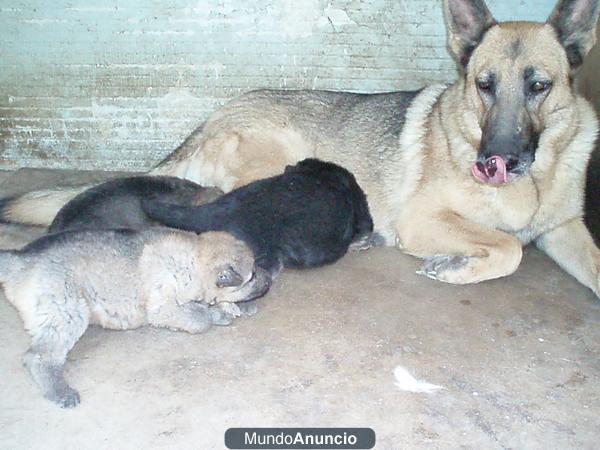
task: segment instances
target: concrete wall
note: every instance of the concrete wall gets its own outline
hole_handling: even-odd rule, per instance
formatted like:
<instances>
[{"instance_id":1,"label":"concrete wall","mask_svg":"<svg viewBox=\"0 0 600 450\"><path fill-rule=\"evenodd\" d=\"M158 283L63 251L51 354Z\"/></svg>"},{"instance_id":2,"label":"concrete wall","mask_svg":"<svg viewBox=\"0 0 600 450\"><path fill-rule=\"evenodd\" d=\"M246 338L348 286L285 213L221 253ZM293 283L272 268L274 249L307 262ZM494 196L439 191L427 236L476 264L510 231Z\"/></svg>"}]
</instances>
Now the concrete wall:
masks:
<instances>
[{"instance_id":1,"label":"concrete wall","mask_svg":"<svg viewBox=\"0 0 600 450\"><path fill-rule=\"evenodd\" d=\"M241 92L257 87L337 89L369 92L417 88L429 83L453 81L456 71L447 53L440 0L161 0L1 0L0 11L0 168L33 167L140 169L149 167L170 151L219 104ZM489 0L490 7L498 19L545 20L555 0Z\"/></svg>"}]
</instances>

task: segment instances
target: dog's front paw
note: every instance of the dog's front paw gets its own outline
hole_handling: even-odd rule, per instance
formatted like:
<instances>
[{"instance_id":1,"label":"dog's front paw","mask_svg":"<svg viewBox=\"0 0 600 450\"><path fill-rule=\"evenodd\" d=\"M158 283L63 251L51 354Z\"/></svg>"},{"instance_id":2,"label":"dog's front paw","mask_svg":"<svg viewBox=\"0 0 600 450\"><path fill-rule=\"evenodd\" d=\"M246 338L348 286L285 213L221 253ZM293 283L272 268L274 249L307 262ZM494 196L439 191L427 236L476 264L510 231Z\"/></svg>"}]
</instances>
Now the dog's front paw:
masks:
<instances>
[{"instance_id":1,"label":"dog's front paw","mask_svg":"<svg viewBox=\"0 0 600 450\"><path fill-rule=\"evenodd\" d=\"M352 242L349 247L349 250L356 252L364 251L367 250L373 246L371 235L366 235L364 236L363 236L357 240Z\"/></svg>"},{"instance_id":2,"label":"dog's front paw","mask_svg":"<svg viewBox=\"0 0 600 450\"><path fill-rule=\"evenodd\" d=\"M432 279L444 282L456 284L462 284L470 282L464 278L464 272L467 267L470 258L464 256L450 255L435 255L425 260L425 262L421 268L417 273Z\"/></svg>"},{"instance_id":3,"label":"dog's front paw","mask_svg":"<svg viewBox=\"0 0 600 450\"><path fill-rule=\"evenodd\" d=\"M218 305L218 308L222 310L225 314L231 317L232 319L241 316L241 312L239 307L236 303L228 302L223 302Z\"/></svg>"},{"instance_id":4,"label":"dog's front paw","mask_svg":"<svg viewBox=\"0 0 600 450\"><path fill-rule=\"evenodd\" d=\"M191 301L180 308L184 314L180 316L177 316L175 322L171 317L166 324L168 328L175 330L182 330L192 334L197 334L205 332L212 324L209 306L203 302ZM164 327L165 324L158 324Z\"/></svg>"},{"instance_id":5,"label":"dog's front paw","mask_svg":"<svg viewBox=\"0 0 600 450\"><path fill-rule=\"evenodd\" d=\"M382 246L386 243L384 237L374 231L373 233L368 234L361 237L357 240L351 243L349 247L350 251L358 251L358 252L367 250L373 247Z\"/></svg>"},{"instance_id":6,"label":"dog's front paw","mask_svg":"<svg viewBox=\"0 0 600 450\"><path fill-rule=\"evenodd\" d=\"M247 302L242 302L237 304L242 316L252 316L256 314L257 312L257 302L255 301L245 301Z\"/></svg>"},{"instance_id":7,"label":"dog's front paw","mask_svg":"<svg viewBox=\"0 0 600 450\"><path fill-rule=\"evenodd\" d=\"M73 408L80 403L80 396L77 390L74 389L67 385L55 390L50 394L45 396L50 400L58 404L62 408Z\"/></svg>"},{"instance_id":8,"label":"dog's front paw","mask_svg":"<svg viewBox=\"0 0 600 450\"><path fill-rule=\"evenodd\" d=\"M242 314L239 308L235 303L223 302L209 309L211 317L212 323L216 325L220 325L225 326L231 324L234 318L238 317Z\"/></svg>"}]
</instances>

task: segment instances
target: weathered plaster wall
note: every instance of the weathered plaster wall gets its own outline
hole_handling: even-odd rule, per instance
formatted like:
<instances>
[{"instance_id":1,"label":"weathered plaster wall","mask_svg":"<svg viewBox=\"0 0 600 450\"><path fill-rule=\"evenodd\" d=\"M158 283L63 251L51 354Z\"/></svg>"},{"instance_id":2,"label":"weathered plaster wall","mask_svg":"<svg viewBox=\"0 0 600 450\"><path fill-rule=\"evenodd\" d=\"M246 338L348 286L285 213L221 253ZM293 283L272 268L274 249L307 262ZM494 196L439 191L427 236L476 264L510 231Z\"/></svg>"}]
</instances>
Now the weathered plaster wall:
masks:
<instances>
[{"instance_id":1,"label":"weathered plaster wall","mask_svg":"<svg viewBox=\"0 0 600 450\"><path fill-rule=\"evenodd\" d=\"M446 51L440 0L161 0L1 0L0 13L0 168L33 167L140 169L149 167L170 151L219 104L241 92L258 87L337 89L369 92L417 88L427 83L452 81L455 69ZM489 5L498 19L544 20L552 8L554 0L489 0Z\"/></svg>"}]
</instances>

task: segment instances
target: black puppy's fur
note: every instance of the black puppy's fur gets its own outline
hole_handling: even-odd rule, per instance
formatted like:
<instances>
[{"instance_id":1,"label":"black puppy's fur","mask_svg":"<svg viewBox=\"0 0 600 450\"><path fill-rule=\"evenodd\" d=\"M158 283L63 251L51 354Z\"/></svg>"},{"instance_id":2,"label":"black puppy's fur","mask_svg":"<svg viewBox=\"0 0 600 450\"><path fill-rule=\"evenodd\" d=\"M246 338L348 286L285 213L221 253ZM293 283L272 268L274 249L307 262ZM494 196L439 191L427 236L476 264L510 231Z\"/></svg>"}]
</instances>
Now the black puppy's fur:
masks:
<instances>
[{"instance_id":1,"label":"black puppy's fur","mask_svg":"<svg viewBox=\"0 0 600 450\"><path fill-rule=\"evenodd\" d=\"M190 181L173 177L151 176L138 176L136 177L120 178L111 180L87 190L77 196L64 206L57 214L48 230L52 233L68 230L122 228L139 229L157 224L144 213L140 202L145 198L188 205L197 205L211 202L223 193L218 188L206 188Z\"/></svg>"},{"instance_id":2,"label":"black puppy's fur","mask_svg":"<svg viewBox=\"0 0 600 450\"><path fill-rule=\"evenodd\" d=\"M600 199L600 143L598 143L590 161L588 168L586 190L585 213L585 222L597 245L600 246L600 201L597 199Z\"/></svg>"},{"instance_id":3,"label":"black puppy's fur","mask_svg":"<svg viewBox=\"0 0 600 450\"><path fill-rule=\"evenodd\" d=\"M334 262L345 254L352 242L370 239L373 225L365 195L352 174L338 165L314 159L307 159L294 166L288 166L282 175L256 181L235 190L206 205L191 207L166 203L159 200L147 199L143 200L143 208L150 217L168 226L198 232L222 230L229 232L247 243L254 252L258 266L267 270L274 276L278 274L282 267L297 268L315 267Z\"/></svg>"}]
</instances>

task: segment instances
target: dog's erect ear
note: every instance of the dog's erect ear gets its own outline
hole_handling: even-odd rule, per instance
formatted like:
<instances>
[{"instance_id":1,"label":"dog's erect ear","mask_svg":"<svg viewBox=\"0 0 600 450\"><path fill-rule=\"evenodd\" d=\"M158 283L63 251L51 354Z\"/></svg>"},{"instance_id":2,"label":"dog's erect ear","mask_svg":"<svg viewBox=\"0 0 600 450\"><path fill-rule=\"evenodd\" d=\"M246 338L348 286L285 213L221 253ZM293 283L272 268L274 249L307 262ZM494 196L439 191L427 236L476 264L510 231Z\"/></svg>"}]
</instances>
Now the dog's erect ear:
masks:
<instances>
[{"instance_id":1,"label":"dog's erect ear","mask_svg":"<svg viewBox=\"0 0 600 450\"><path fill-rule=\"evenodd\" d=\"M549 17L547 22L556 30L559 40L565 49L572 69L575 70L582 64L583 60L586 55L596 42L596 26L600 10L600 0L560 0Z\"/></svg>"},{"instance_id":2,"label":"dog's erect ear","mask_svg":"<svg viewBox=\"0 0 600 450\"><path fill-rule=\"evenodd\" d=\"M482 39L487 30L496 24L496 22L483 0L444 0L444 12L446 20L448 32L448 45L451 52L462 69L466 68L472 53Z\"/></svg>"}]
</instances>

